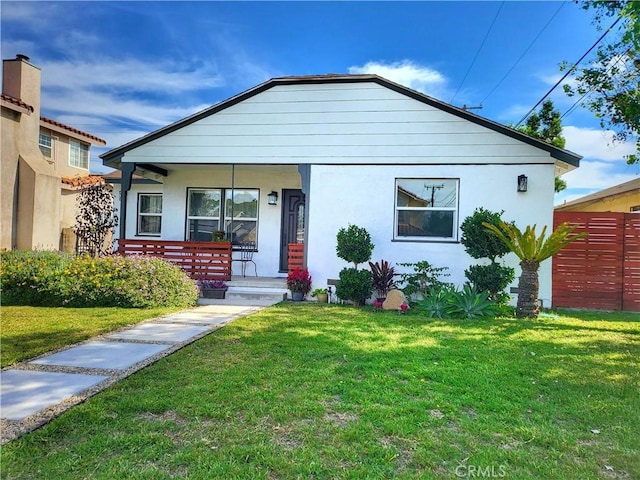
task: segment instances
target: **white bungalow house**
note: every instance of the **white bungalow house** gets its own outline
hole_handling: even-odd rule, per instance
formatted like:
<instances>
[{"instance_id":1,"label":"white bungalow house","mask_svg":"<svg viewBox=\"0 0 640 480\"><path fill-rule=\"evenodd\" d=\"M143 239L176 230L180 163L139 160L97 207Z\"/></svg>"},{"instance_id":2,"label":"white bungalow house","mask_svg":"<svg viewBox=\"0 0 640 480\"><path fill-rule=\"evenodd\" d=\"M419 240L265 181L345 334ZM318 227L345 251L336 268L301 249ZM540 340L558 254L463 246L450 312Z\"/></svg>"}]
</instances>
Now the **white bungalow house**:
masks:
<instances>
[{"instance_id":1,"label":"white bungalow house","mask_svg":"<svg viewBox=\"0 0 640 480\"><path fill-rule=\"evenodd\" d=\"M374 75L326 75L275 78L211 107L101 155L105 165L122 171L122 192L120 196L121 239L152 238L167 240L210 240L213 231L224 230L234 243L244 240L256 241L255 260L259 276L286 277L288 243L304 243L305 264L313 277L314 288L326 286L328 279L334 279L347 264L336 256L336 233L351 223L368 229L375 247L372 260L386 259L393 264L426 260L436 267L449 267L447 280L460 285L465 282L464 270L476 261L467 255L461 242L460 223L478 207L505 212L503 217L520 225L553 226L554 177L578 167L581 156L529 137L507 127ZM551 298L551 262L543 263L540 274L540 295L547 306ZM161 183L131 186L134 173ZM516 256L508 256L508 263L517 267ZM234 264L234 275L241 266Z\"/></svg>"}]
</instances>

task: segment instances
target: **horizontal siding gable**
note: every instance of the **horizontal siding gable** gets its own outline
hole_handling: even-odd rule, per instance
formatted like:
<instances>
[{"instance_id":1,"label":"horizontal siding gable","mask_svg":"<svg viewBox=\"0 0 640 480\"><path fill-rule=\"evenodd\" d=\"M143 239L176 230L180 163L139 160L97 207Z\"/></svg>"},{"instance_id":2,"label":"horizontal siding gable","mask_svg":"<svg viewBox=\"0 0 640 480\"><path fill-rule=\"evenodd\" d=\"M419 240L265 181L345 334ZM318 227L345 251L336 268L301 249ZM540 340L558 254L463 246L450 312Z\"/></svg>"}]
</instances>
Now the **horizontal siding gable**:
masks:
<instances>
[{"instance_id":1,"label":"horizontal siding gable","mask_svg":"<svg viewBox=\"0 0 640 480\"><path fill-rule=\"evenodd\" d=\"M163 163L341 163L371 164L382 163L555 163L547 152L373 82L356 83L277 85L129 151L125 155L124 161Z\"/></svg>"}]
</instances>

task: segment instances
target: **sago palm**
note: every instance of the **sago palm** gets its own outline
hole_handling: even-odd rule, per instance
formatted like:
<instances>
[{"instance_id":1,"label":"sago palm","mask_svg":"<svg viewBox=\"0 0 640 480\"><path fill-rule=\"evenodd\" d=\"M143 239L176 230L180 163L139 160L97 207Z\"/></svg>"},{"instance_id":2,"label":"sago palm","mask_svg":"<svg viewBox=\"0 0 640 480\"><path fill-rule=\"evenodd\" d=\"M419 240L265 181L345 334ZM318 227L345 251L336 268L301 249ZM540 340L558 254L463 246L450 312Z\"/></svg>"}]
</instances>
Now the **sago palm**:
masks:
<instances>
[{"instance_id":1,"label":"sago palm","mask_svg":"<svg viewBox=\"0 0 640 480\"><path fill-rule=\"evenodd\" d=\"M498 238L519 258L522 271L518 286L518 298L516 312L518 317L537 317L539 312L538 296L539 286L538 270L541 262L553 256L568 244L576 240L587 236L586 232L578 234L573 233L577 226L564 223L560 225L545 239L547 226L542 229L541 235L536 236L536 225L526 227L524 233L514 225L501 221L497 226L484 222L484 227Z\"/></svg>"}]
</instances>

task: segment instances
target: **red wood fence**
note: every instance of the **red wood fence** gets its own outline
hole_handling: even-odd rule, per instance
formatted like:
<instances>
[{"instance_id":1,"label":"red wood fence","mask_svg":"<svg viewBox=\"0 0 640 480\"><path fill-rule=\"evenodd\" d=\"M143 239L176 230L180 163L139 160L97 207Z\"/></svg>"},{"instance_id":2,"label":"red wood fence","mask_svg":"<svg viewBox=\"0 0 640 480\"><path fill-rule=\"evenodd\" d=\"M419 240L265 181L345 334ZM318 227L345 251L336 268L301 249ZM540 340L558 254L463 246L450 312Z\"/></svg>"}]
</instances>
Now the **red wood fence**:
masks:
<instances>
[{"instance_id":1,"label":"red wood fence","mask_svg":"<svg viewBox=\"0 0 640 480\"><path fill-rule=\"evenodd\" d=\"M304 268L304 244L300 243L289 243L288 246L288 272L290 272L297 267Z\"/></svg>"},{"instance_id":2,"label":"red wood fence","mask_svg":"<svg viewBox=\"0 0 640 480\"><path fill-rule=\"evenodd\" d=\"M190 277L194 279L208 279L231 280L231 270L232 246L230 242L197 242L129 239L118 239L118 254L132 254L156 256L177 264Z\"/></svg>"},{"instance_id":3,"label":"red wood fence","mask_svg":"<svg viewBox=\"0 0 640 480\"><path fill-rule=\"evenodd\" d=\"M552 289L553 307L585 308L615 310L640 311L640 214L605 212L554 212L554 228L564 222L579 225L575 232L587 232L589 237L571 243L553 257Z\"/></svg>"}]
</instances>

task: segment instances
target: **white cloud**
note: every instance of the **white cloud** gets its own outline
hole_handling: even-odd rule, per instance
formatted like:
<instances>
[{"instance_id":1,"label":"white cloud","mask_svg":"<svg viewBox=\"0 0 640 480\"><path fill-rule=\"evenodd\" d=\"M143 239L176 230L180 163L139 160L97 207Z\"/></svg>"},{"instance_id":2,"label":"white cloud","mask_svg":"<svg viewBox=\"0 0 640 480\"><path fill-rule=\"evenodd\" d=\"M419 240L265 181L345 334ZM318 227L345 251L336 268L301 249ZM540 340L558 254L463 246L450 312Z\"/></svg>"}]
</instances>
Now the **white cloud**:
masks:
<instances>
[{"instance_id":1,"label":"white cloud","mask_svg":"<svg viewBox=\"0 0 640 480\"><path fill-rule=\"evenodd\" d=\"M447 81L446 77L441 73L434 69L416 64L408 60L387 64L380 62L368 62L362 66L353 66L349 67L349 73L356 74L376 74L395 82L437 98L443 98L448 96Z\"/></svg>"},{"instance_id":2,"label":"white cloud","mask_svg":"<svg viewBox=\"0 0 640 480\"><path fill-rule=\"evenodd\" d=\"M70 60L58 62L42 62L40 66L43 72L43 84L48 88L54 88L58 87L72 90L83 89L99 89L106 88L132 92L155 92L175 94L181 92L222 86L223 82L219 75L202 68L192 68L169 62L152 63L133 59L95 59L91 61Z\"/></svg>"},{"instance_id":3,"label":"white cloud","mask_svg":"<svg viewBox=\"0 0 640 480\"><path fill-rule=\"evenodd\" d=\"M611 142L615 132L608 130L602 130L569 126L563 127L563 135L566 140L566 148L579 154L586 158L610 161L618 161L624 163L624 156L634 153L636 148L634 142L616 143Z\"/></svg>"}]
</instances>

